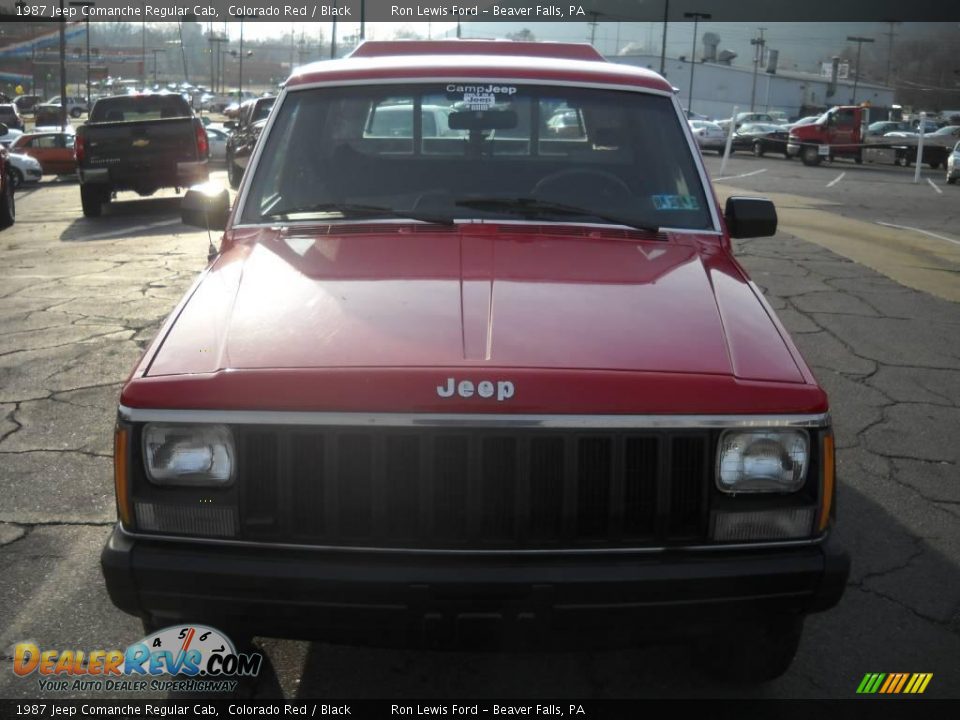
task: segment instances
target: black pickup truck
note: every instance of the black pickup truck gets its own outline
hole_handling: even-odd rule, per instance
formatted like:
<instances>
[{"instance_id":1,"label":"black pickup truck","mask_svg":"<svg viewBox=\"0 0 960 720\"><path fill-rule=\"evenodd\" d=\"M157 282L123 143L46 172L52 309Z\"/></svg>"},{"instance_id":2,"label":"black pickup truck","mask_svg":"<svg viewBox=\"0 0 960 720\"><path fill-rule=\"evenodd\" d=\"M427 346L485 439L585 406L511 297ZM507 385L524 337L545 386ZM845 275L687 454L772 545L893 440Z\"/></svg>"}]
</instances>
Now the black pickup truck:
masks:
<instances>
[{"instance_id":1,"label":"black pickup truck","mask_svg":"<svg viewBox=\"0 0 960 720\"><path fill-rule=\"evenodd\" d=\"M162 187L186 187L208 179L208 162L209 146L205 130L186 100L177 94L148 93L99 99L92 108L89 121L78 129L75 145L83 211L85 217L97 217L116 191L131 190L148 197Z\"/></svg>"}]
</instances>

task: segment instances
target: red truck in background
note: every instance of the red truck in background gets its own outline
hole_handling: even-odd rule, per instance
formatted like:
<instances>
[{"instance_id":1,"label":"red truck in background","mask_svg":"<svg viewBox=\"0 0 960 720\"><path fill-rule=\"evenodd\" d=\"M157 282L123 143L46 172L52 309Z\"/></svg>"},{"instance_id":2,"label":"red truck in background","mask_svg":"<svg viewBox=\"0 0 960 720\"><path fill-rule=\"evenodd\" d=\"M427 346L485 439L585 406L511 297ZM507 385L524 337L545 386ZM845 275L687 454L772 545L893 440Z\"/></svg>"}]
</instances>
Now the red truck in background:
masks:
<instances>
[{"instance_id":1,"label":"red truck in background","mask_svg":"<svg viewBox=\"0 0 960 720\"><path fill-rule=\"evenodd\" d=\"M852 158L858 165L864 161L866 152L885 150L893 151L885 156L873 156L866 159L882 162L887 161L906 166L916 159L918 137L891 137L885 136L871 137L867 131L870 107L853 106L835 106L824 113L814 123L796 126L790 130L787 147L787 156L792 157L799 156L805 165L817 165L824 160L831 161L836 158ZM923 161L934 169L946 163L947 150L944 145L926 141L923 151Z\"/></svg>"}]
</instances>

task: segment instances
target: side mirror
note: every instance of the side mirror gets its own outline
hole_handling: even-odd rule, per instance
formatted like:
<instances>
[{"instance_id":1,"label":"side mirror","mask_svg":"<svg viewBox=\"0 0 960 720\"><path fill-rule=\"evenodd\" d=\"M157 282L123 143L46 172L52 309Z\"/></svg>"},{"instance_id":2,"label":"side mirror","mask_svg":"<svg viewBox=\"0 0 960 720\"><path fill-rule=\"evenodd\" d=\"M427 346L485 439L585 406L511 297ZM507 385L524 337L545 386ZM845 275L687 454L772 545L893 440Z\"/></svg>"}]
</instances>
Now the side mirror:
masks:
<instances>
[{"instance_id":1,"label":"side mirror","mask_svg":"<svg viewBox=\"0 0 960 720\"><path fill-rule=\"evenodd\" d=\"M0 136L4 136L8 134L9 130L7 125L1 122L0 123Z\"/></svg>"},{"instance_id":2,"label":"side mirror","mask_svg":"<svg viewBox=\"0 0 960 720\"><path fill-rule=\"evenodd\" d=\"M726 203L724 213L727 226L731 237L739 239L771 236L776 233L778 221L775 205L769 200L764 198L742 197L729 197Z\"/></svg>"},{"instance_id":3,"label":"side mirror","mask_svg":"<svg viewBox=\"0 0 960 720\"><path fill-rule=\"evenodd\" d=\"M236 122L233 120L226 120L222 125L225 129L233 131L236 127Z\"/></svg>"},{"instance_id":4,"label":"side mirror","mask_svg":"<svg viewBox=\"0 0 960 720\"><path fill-rule=\"evenodd\" d=\"M215 183L207 183L191 187L181 201L181 220L184 224L211 230L223 230L226 226L230 210L230 201L227 189Z\"/></svg>"}]
</instances>

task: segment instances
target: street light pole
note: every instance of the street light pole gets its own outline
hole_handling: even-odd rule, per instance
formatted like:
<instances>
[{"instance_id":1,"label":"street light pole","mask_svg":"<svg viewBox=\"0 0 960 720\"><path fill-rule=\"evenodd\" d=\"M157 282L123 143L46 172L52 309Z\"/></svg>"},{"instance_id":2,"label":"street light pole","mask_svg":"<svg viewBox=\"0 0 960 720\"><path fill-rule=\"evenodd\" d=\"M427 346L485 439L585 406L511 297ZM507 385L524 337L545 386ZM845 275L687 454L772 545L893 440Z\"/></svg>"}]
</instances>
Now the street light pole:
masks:
<instances>
[{"instance_id":1,"label":"street light pole","mask_svg":"<svg viewBox=\"0 0 960 720\"><path fill-rule=\"evenodd\" d=\"M690 60L691 65L690 70L690 84L688 96L687 112L692 112L692 101L694 77L694 72L696 61L696 53L697 31L698 23L700 19L708 20L713 16L709 13L689 12L684 12L684 18L693 18L694 22L693 42Z\"/></svg>"},{"instance_id":2,"label":"street light pole","mask_svg":"<svg viewBox=\"0 0 960 720\"><path fill-rule=\"evenodd\" d=\"M154 82L154 86L158 86L158 53L165 53L165 49L161 48L154 48L150 50L153 54L154 63L153 78Z\"/></svg>"},{"instance_id":3,"label":"street light pole","mask_svg":"<svg viewBox=\"0 0 960 720\"><path fill-rule=\"evenodd\" d=\"M766 28L758 28L760 34L759 38L750 39L750 44L755 46L754 68L752 85L750 111L753 112L755 108L756 84L759 64L762 62L763 58L764 49L766 42L763 37L763 33Z\"/></svg>"},{"instance_id":4,"label":"street light pole","mask_svg":"<svg viewBox=\"0 0 960 720\"><path fill-rule=\"evenodd\" d=\"M66 51L66 38L65 33L66 17L64 11L64 0L59 0L59 7L61 16L61 20L59 24L59 54L60 76L60 125L62 130L66 128L67 120L67 86L65 57Z\"/></svg>"},{"instance_id":5,"label":"street light pole","mask_svg":"<svg viewBox=\"0 0 960 720\"><path fill-rule=\"evenodd\" d=\"M875 42L873 38L862 37L858 36L847 36L847 40L853 42L857 42L858 46L856 61L856 72L854 78L853 96L851 101L852 105L856 103L856 95L860 71L860 63L862 44Z\"/></svg>"},{"instance_id":6,"label":"street light pole","mask_svg":"<svg viewBox=\"0 0 960 720\"><path fill-rule=\"evenodd\" d=\"M86 16L86 101L89 113L90 105L90 19L89 12ZM68 4L72 7L84 7L91 8L97 4L92 0L70 0Z\"/></svg>"},{"instance_id":7,"label":"street light pole","mask_svg":"<svg viewBox=\"0 0 960 720\"><path fill-rule=\"evenodd\" d=\"M669 13L669 0L664 0L664 5L663 28L661 49L660 68L660 74L665 77L665 64L666 52L667 32Z\"/></svg>"}]
</instances>

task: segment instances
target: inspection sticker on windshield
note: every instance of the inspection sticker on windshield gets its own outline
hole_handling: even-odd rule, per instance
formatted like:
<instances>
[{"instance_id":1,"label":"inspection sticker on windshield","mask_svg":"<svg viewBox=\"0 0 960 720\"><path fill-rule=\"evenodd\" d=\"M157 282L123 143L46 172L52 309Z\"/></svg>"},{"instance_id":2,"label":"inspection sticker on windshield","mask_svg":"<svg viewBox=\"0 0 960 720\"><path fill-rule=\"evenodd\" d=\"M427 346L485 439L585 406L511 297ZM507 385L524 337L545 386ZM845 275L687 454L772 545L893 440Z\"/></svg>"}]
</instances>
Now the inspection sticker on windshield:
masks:
<instances>
[{"instance_id":1,"label":"inspection sticker on windshield","mask_svg":"<svg viewBox=\"0 0 960 720\"><path fill-rule=\"evenodd\" d=\"M653 195L652 199L656 210L698 210L700 206L696 197L689 195L666 195Z\"/></svg>"}]
</instances>

